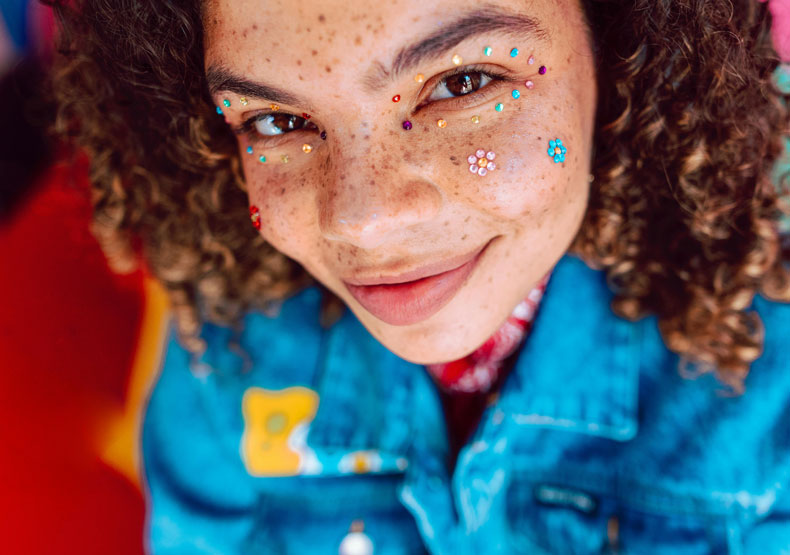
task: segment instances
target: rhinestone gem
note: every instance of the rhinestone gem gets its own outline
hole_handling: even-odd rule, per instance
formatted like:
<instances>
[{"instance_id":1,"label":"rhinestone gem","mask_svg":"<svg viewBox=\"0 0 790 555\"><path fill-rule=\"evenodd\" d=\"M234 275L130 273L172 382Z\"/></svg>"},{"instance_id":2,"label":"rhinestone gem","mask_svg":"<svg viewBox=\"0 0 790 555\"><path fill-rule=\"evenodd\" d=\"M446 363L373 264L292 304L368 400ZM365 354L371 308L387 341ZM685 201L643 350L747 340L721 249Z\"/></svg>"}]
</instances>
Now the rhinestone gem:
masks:
<instances>
[{"instance_id":1,"label":"rhinestone gem","mask_svg":"<svg viewBox=\"0 0 790 555\"><path fill-rule=\"evenodd\" d=\"M245 106L249 103L246 97L241 97L240 99L240 103Z\"/></svg>"},{"instance_id":2,"label":"rhinestone gem","mask_svg":"<svg viewBox=\"0 0 790 555\"><path fill-rule=\"evenodd\" d=\"M261 163L265 163L266 161L266 157L262 155L259 158L259 162Z\"/></svg>"},{"instance_id":3,"label":"rhinestone gem","mask_svg":"<svg viewBox=\"0 0 790 555\"><path fill-rule=\"evenodd\" d=\"M438 119L440 120L437 120L437 126L441 128L445 128L447 125L447 124L446 120L442 119Z\"/></svg>"},{"instance_id":4,"label":"rhinestone gem","mask_svg":"<svg viewBox=\"0 0 790 555\"><path fill-rule=\"evenodd\" d=\"M327 135L326 131L321 131L320 136L320 137L322 140L326 140L327 136Z\"/></svg>"},{"instance_id":5,"label":"rhinestone gem","mask_svg":"<svg viewBox=\"0 0 790 555\"><path fill-rule=\"evenodd\" d=\"M530 56L528 59L528 63L529 65L533 65L535 62L534 56Z\"/></svg>"},{"instance_id":6,"label":"rhinestone gem","mask_svg":"<svg viewBox=\"0 0 790 555\"><path fill-rule=\"evenodd\" d=\"M492 48L489 46L488 46L483 49L483 54L486 56L491 56L492 52Z\"/></svg>"},{"instance_id":7,"label":"rhinestone gem","mask_svg":"<svg viewBox=\"0 0 790 555\"><path fill-rule=\"evenodd\" d=\"M223 104L225 107L229 107L231 106L231 102L227 99L223 99Z\"/></svg>"},{"instance_id":8,"label":"rhinestone gem","mask_svg":"<svg viewBox=\"0 0 790 555\"><path fill-rule=\"evenodd\" d=\"M510 56L512 57L516 57L519 53L519 51L517 48L513 48L510 52Z\"/></svg>"},{"instance_id":9,"label":"rhinestone gem","mask_svg":"<svg viewBox=\"0 0 790 555\"><path fill-rule=\"evenodd\" d=\"M246 149L246 152L249 154L253 154L253 148L252 146L248 146Z\"/></svg>"},{"instance_id":10,"label":"rhinestone gem","mask_svg":"<svg viewBox=\"0 0 790 555\"><path fill-rule=\"evenodd\" d=\"M423 74L419 73L414 78L417 83L421 83L423 82L425 78Z\"/></svg>"},{"instance_id":11,"label":"rhinestone gem","mask_svg":"<svg viewBox=\"0 0 790 555\"><path fill-rule=\"evenodd\" d=\"M487 160L484 158L480 158L479 160L478 158L477 164L479 167L484 168L488 165L488 160Z\"/></svg>"},{"instance_id":12,"label":"rhinestone gem","mask_svg":"<svg viewBox=\"0 0 790 555\"><path fill-rule=\"evenodd\" d=\"M412 128L412 123L409 121L407 120L402 123L403 130L411 130Z\"/></svg>"},{"instance_id":13,"label":"rhinestone gem","mask_svg":"<svg viewBox=\"0 0 790 555\"><path fill-rule=\"evenodd\" d=\"M477 124L480 122L480 118L479 115L475 115L471 117L472 124L473 123Z\"/></svg>"},{"instance_id":14,"label":"rhinestone gem","mask_svg":"<svg viewBox=\"0 0 790 555\"><path fill-rule=\"evenodd\" d=\"M281 156L281 161L284 165L285 164L289 163L290 159L288 155L287 154Z\"/></svg>"},{"instance_id":15,"label":"rhinestone gem","mask_svg":"<svg viewBox=\"0 0 790 555\"><path fill-rule=\"evenodd\" d=\"M481 149L477 150L475 154L476 154L477 158L482 158L484 157L486 153L485 150Z\"/></svg>"},{"instance_id":16,"label":"rhinestone gem","mask_svg":"<svg viewBox=\"0 0 790 555\"><path fill-rule=\"evenodd\" d=\"M476 156L472 155L471 155L467 158L467 162L470 164L476 164L477 158Z\"/></svg>"},{"instance_id":17,"label":"rhinestone gem","mask_svg":"<svg viewBox=\"0 0 790 555\"><path fill-rule=\"evenodd\" d=\"M539 74L541 75L545 75L547 71L547 70L546 66L541 66L539 69Z\"/></svg>"},{"instance_id":18,"label":"rhinestone gem","mask_svg":"<svg viewBox=\"0 0 790 555\"><path fill-rule=\"evenodd\" d=\"M476 164L473 164L469 166L469 169L471 173L477 173L478 168Z\"/></svg>"},{"instance_id":19,"label":"rhinestone gem","mask_svg":"<svg viewBox=\"0 0 790 555\"><path fill-rule=\"evenodd\" d=\"M457 66L462 64L463 63L463 59L462 58L459 54L455 54L452 58L452 63Z\"/></svg>"},{"instance_id":20,"label":"rhinestone gem","mask_svg":"<svg viewBox=\"0 0 790 555\"><path fill-rule=\"evenodd\" d=\"M520 98L521 92L516 89L514 89L511 94L514 99L516 99Z\"/></svg>"},{"instance_id":21,"label":"rhinestone gem","mask_svg":"<svg viewBox=\"0 0 790 555\"><path fill-rule=\"evenodd\" d=\"M486 155L486 158L489 160L494 160L496 156L494 152L493 151L489 151Z\"/></svg>"},{"instance_id":22,"label":"rhinestone gem","mask_svg":"<svg viewBox=\"0 0 790 555\"><path fill-rule=\"evenodd\" d=\"M482 167L480 168L479 168L477 172L480 177L485 176L488 172L486 168Z\"/></svg>"},{"instance_id":23,"label":"rhinestone gem","mask_svg":"<svg viewBox=\"0 0 790 555\"><path fill-rule=\"evenodd\" d=\"M495 110L498 112L502 112L504 108L504 104L500 103L498 103L497 105L496 103Z\"/></svg>"},{"instance_id":24,"label":"rhinestone gem","mask_svg":"<svg viewBox=\"0 0 790 555\"><path fill-rule=\"evenodd\" d=\"M530 80L527 80L525 84L526 88L531 90L532 89L534 88L534 82Z\"/></svg>"},{"instance_id":25,"label":"rhinestone gem","mask_svg":"<svg viewBox=\"0 0 790 555\"><path fill-rule=\"evenodd\" d=\"M309 153L312 151L313 147L309 144L306 143L302 145L302 149L304 153Z\"/></svg>"},{"instance_id":26,"label":"rhinestone gem","mask_svg":"<svg viewBox=\"0 0 790 555\"><path fill-rule=\"evenodd\" d=\"M270 109L273 111L278 111L280 110L280 106L277 104L272 103L271 105L270 103Z\"/></svg>"},{"instance_id":27,"label":"rhinestone gem","mask_svg":"<svg viewBox=\"0 0 790 555\"><path fill-rule=\"evenodd\" d=\"M222 115L223 113L221 107L217 106L216 109L217 114Z\"/></svg>"},{"instance_id":28,"label":"rhinestone gem","mask_svg":"<svg viewBox=\"0 0 790 555\"><path fill-rule=\"evenodd\" d=\"M401 97L399 94L397 94L392 97L392 101L397 103L398 102L400 101Z\"/></svg>"},{"instance_id":29,"label":"rhinestone gem","mask_svg":"<svg viewBox=\"0 0 790 555\"><path fill-rule=\"evenodd\" d=\"M487 168L489 171L493 171L496 169L496 165L494 162L490 162L487 166Z\"/></svg>"}]
</instances>

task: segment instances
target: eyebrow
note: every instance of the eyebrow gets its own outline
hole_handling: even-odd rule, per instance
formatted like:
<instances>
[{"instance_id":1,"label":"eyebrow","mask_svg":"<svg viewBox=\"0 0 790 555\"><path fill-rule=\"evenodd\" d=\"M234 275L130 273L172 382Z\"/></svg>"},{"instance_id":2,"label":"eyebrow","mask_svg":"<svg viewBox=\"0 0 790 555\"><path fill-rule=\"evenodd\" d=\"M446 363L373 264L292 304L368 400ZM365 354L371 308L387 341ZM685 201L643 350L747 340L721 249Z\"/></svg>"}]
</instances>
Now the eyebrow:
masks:
<instances>
[{"instance_id":1,"label":"eyebrow","mask_svg":"<svg viewBox=\"0 0 790 555\"><path fill-rule=\"evenodd\" d=\"M516 38L529 38L546 43L550 42L550 34L536 18L497 6L487 4L462 14L433 33L406 46L399 50L388 70L380 61L375 61L363 76L362 81L370 91L382 88L384 80L394 80L407 71L412 70L425 63L436 60L457 45L483 35L499 33ZM209 90L212 95L222 91L232 92L243 96L296 106L306 106L306 101L298 96L277 87L247 79L234 74L227 67L211 65L206 69L206 77Z\"/></svg>"}]
</instances>

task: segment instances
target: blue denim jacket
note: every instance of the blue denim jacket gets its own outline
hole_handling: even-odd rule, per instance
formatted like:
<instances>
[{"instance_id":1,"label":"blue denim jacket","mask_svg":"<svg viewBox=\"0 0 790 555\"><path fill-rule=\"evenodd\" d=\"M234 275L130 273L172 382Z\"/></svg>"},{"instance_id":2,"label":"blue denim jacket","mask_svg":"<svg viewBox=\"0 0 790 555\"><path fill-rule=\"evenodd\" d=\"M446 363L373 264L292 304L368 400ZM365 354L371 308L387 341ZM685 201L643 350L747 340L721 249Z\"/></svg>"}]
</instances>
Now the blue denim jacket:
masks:
<instances>
[{"instance_id":1,"label":"blue denim jacket","mask_svg":"<svg viewBox=\"0 0 790 555\"><path fill-rule=\"evenodd\" d=\"M602 553L761 554L790 552L790 306L756 296L753 303L765 326L765 348L745 381L746 392L741 398L721 394L724 389L710 373L691 380L678 374L678 357L665 348L653 316L631 323L612 314L605 276L568 254L554 268L531 332L497 399L492 399L470 441L461 449L453 476L447 470L448 439L437 390L424 368L398 358L376 341L349 311L328 331L318 324L320 293L313 287L282 303L277 314L247 313L237 349L227 348L232 331L208 324L202 332L209 348L194 362L171 333L160 376L149 401L144 423L143 452L149 507L147 531L153 553L338 553L341 544L373 547L376 554Z\"/></svg>"}]
</instances>

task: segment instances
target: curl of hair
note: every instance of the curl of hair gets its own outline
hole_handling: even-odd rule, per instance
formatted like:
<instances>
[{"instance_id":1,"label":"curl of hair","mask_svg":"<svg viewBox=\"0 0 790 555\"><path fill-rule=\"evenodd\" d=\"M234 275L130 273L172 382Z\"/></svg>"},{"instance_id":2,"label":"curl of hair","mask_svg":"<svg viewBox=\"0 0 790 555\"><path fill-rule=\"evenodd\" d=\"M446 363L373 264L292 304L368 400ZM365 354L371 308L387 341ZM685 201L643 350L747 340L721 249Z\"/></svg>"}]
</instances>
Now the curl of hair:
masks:
<instances>
[{"instance_id":1,"label":"curl of hair","mask_svg":"<svg viewBox=\"0 0 790 555\"><path fill-rule=\"evenodd\" d=\"M790 301L790 256L780 248L779 217L790 210L782 201L786 176L778 188L769 178L790 127L787 101L771 80L779 61L770 43L770 16L764 4L749 0L583 0L597 54L599 101L589 207L571 249L593 268L604 270L615 296L611 309L628 320L656 313L666 346L702 372L714 371L720 380L740 392L751 363L761 354L764 332L757 313L746 311L757 291L773 300ZM114 2L107 0L51 0L60 24L60 55L54 82L58 107L57 129L90 154L94 232L114 270L129 271L141 258L169 292L182 342L195 353L204 347L198 336L203 320L234 324L245 310L281 299L314 281L300 266L271 247L249 225L247 197L235 137L215 111L206 86L203 68L203 18L198 1ZM337 314L340 301L326 291L326 314Z\"/></svg>"}]
</instances>

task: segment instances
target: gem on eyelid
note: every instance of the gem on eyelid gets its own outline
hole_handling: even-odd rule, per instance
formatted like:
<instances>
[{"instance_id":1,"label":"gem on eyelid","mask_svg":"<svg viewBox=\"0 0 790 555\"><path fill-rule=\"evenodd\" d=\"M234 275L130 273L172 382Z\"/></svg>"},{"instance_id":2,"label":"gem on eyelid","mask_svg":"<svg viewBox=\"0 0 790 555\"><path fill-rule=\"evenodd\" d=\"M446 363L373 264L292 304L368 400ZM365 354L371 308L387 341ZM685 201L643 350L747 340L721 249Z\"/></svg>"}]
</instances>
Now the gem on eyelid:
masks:
<instances>
[{"instance_id":1,"label":"gem on eyelid","mask_svg":"<svg viewBox=\"0 0 790 555\"><path fill-rule=\"evenodd\" d=\"M417 83L421 83L423 82L425 78L423 74L419 73L414 78Z\"/></svg>"},{"instance_id":2,"label":"gem on eyelid","mask_svg":"<svg viewBox=\"0 0 790 555\"><path fill-rule=\"evenodd\" d=\"M261 163L265 163L266 161L266 157L262 155L259 158L259 162Z\"/></svg>"},{"instance_id":3,"label":"gem on eyelid","mask_svg":"<svg viewBox=\"0 0 790 555\"><path fill-rule=\"evenodd\" d=\"M474 115L471 117L471 121L476 124L480 123L480 119L479 115Z\"/></svg>"},{"instance_id":4,"label":"gem on eyelid","mask_svg":"<svg viewBox=\"0 0 790 555\"><path fill-rule=\"evenodd\" d=\"M326 140L327 136L327 135L326 131L321 131L320 136L320 137L322 140Z\"/></svg>"},{"instance_id":5,"label":"gem on eyelid","mask_svg":"<svg viewBox=\"0 0 790 555\"><path fill-rule=\"evenodd\" d=\"M504 108L504 104L500 103L499 103L495 106L495 110L498 112L502 112Z\"/></svg>"},{"instance_id":6,"label":"gem on eyelid","mask_svg":"<svg viewBox=\"0 0 790 555\"><path fill-rule=\"evenodd\" d=\"M454 54L452 58L452 63L455 65L461 65L463 62L463 58L458 54Z\"/></svg>"},{"instance_id":7,"label":"gem on eyelid","mask_svg":"<svg viewBox=\"0 0 790 555\"><path fill-rule=\"evenodd\" d=\"M223 113L221 107L217 106L216 109L217 114L222 115Z\"/></svg>"},{"instance_id":8,"label":"gem on eyelid","mask_svg":"<svg viewBox=\"0 0 790 555\"><path fill-rule=\"evenodd\" d=\"M534 84L533 81L529 80L528 79L525 83L526 88L531 90L532 89L534 88Z\"/></svg>"},{"instance_id":9,"label":"gem on eyelid","mask_svg":"<svg viewBox=\"0 0 790 555\"><path fill-rule=\"evenodd\" d=\"M445 128L447 124L446 120L442 119L438 119L440 120L437 120L437 126L440 128Z\"/></svg>"},{"instance_id":10,"label":"gem on eyelid","mask_svg":"<svg viewBox=\"0 0 790 555\"><path fill-rule=\"evenodd\" d=\"M486 153L485 150L481 149L478 149L475 154L477 158L482 158L484 157Z\"/></svg>"},{"instance_id":11,"label":"gem on eyelid","mask_svg":"<svg viewBox=\"0 0 790 555\"><path fill-rule=\"evenodd\" d=\"M285 164L289 163L290 159L288 155L286 154L281 156L281 161L284 165Z\"/></svg>"},{"instance_id":12,"label":"gem on eyelid","mask_svg":"<svg viewBox=\"0 0 790 555\"><path fill-rule=\"evenodd\" d=\"M246 97L241 97L240 99L240 103L245 106L248 105L248 101Z\"/></svg>"},{"instance_id":13,"label":"gem on eyelid","mask_svg":"<svg viewBox=\"0 0 790 555\"><path fill-rule=\"evenodd\" d=\"M249 154L253 154L253 148L252 146L248 146L246 149L246 152Z\"/></svg>"},{"instance_id":14,"label":"gem on eyelid","mask_svg":"<svg viewBox=\"0 0 790 555\"><path fill-rule=\"evenodd\" d=\"M492 52L492 48L489 46L488 46L483 49L483 54L486 56L491 56Z\"/></svg>"},{"instance_id":15,"label":"gem on eyelid","mask_svg":"<svg viewBox=\"0 0 790 555\"><path fill-rule=\"evenodd\" d=\"M533 65L535 62L534 56L530 56L528 59L528 63L529 65Z\"/></svg>"},{"instance_id":16,"label":"gem on eyelid","mask_svg":"<svg viewBox=\"0 0 790 555\"><path fill-rule=\"evenodd\" d=\"M542 75L546 74L547 70L546 66L540 66L539 70L539 74Z\"/></svg>"},{"instance_id":17,"label":"gem on eyelid","mask_svg":"<svg viewBox=\"0 0 790 555\"><path fill-rule=\"evenodd\" d=\"M517 48L513 48L510 52L510 56L512 57L516 57L519 53L519 51Z\"/></svg>"},{"instance_id":18,"label":"gem on eyelid","mask_svg":"<svg viewBox=\"0 0 790 555\"><path fill-rule=\"evenodd\" d=\"M311 119L311 115L306 113L302 113L302 117L307 120Z\"/></svg>"},{"instance_id":19,"label":"gem on eyelid","mask_svg":"<svg viewBox=\"0 0 790 555\"><path fill-rule=\"evenodd\" d=\"M399 94L397 94L392 97L392 101L396 103L400 101L401 97Z\"/></svg>"},{"instance_id":20,"label":"gem on eyelid","mask_svg":"<svg viewBox=\"0 0 790 555\"><path fill-rule=\"evenodd\" d=\"M403 130L411 130L412 128L412 123L409 121L407 120L402 123Z\"/></svg>"},{"instance_id":21,"label":"gem on eyelid","mask_svg":"<svg viewBox=\"0 0 790 555\"><path fill-rule=\"evenodd\" d=\"M514 99L516 99L520 98L521 92L516 89L514 89L511 94Z\"/></svg>"},{"instance_id":22,"label":"gem on eyelid","mask_svg":"<svg viewBox=\"0 0 790 555\"><path fill-rule=\"evenodd\" d=\"M223 99L223 104L225 107L229 107L231 106L231 102L227 99Z\"/></svg>"},{"instance_id":23,"label":"gem on eyelid","mask_svg":"<svg viewBox=\"0 0 790 555\"><path fill-rule=\"evenodd\" d=\"M312 150L313 149L311 145L306 143L302 145L302 149L304 153L310 153Z\"/></svg>"},{"instance_id":24,"label":"gem on eyelid","mask_svg":"<svg viewBox=\"0 0 790 555\"><path fill-rule=\"evenodd\" d=\"M273 111L278 111L280 110L280 106L277 104L272 103L271 105L270 103L270 109Z\"/></svg>"},{"instance_id":25,"label":"gem on eyelid","mask_svg":"<svg viewBox=\"0 0 790 555\"><path fill-rule=\"evenodd\" d=\"M470 164L476 164L477 160L477 158L475 155L471 155L467 158L467 162Z\"/></svg>"}]
</instances>

